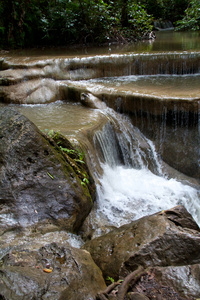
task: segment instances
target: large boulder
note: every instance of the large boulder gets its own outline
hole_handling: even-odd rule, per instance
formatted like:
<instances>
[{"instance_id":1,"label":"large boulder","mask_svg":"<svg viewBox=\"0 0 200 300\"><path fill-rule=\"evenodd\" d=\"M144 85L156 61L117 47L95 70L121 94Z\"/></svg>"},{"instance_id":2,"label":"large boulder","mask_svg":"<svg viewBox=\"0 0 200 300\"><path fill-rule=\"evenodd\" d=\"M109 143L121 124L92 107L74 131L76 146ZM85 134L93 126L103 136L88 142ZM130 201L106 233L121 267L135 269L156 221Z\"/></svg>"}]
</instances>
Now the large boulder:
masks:
<instances>
[{"instance_id":1,"label":"large boulder","mask_svg":"<svg viewBox=\"0 0 200 300\"><path fill-rule=\"evenodd\" d=\"M28 226L37 223L52 223L71 231L77 231L92 208L92 199L87 186L78 176L66 156L59 151L39 130L36 126L25 117L13 109L9 108L3 108L0 112L0 212L0 229L19 226Z\"/></svg>"},{"instance_id":2,"label":"large boulder","mask_svg":"<svg viewBox=\"0 0 200 300\"><path fill-rule=\"evenodd\" d=\"M27 300L36 299L46 300L44 299L59 300L69 299L72 300L90 300L95 299L96 294L100 291L106 288L100 269L95 264L90 255L87 251L75 248L65 244L50 243L50 244L41 246L38 248L33 245L28 247L24 245L17 249L13 249L3 256L0 261L0 299L11 300L18 300L22 299Z\"/></svg>"},{"instance_id":3,"label":"large boulder","mask_svg":"<svg viewBox=\"0 0 200 300\"><path fill-rule=\"evenodd\" d=\"M105 235L92 240L86 243L83 247L90 252L94 260L102 271L105 277L109 276L118 279L120 275L123 277L136 269L140 265L145 268L157 266L175 266L195 264L200 264L200 230L198 226L183 206L178 206L172 209L164 211L150 216L144 217L129 224L116 229Z\"/></svg>"}]
</instances>

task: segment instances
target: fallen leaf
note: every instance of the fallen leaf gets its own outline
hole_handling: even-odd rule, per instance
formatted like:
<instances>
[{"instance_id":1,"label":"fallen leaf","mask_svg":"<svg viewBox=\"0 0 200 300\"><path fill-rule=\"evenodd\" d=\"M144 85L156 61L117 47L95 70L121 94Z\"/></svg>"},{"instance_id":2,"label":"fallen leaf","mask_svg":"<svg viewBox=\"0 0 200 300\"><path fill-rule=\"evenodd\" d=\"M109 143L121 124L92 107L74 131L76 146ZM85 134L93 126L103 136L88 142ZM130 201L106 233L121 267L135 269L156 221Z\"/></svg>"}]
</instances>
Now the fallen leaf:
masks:
<instances>
[{"instance_id":1,"label":"fallen leaf","mask_svg":"<svg viewBox=\"0 0 200 300\"><path fill-rule=\"evenodd\" d=\"M43 271L47 273L51 273L53 270L53 268L47 269L48 268L44 268Z\"/></svg>"}]
</instances>

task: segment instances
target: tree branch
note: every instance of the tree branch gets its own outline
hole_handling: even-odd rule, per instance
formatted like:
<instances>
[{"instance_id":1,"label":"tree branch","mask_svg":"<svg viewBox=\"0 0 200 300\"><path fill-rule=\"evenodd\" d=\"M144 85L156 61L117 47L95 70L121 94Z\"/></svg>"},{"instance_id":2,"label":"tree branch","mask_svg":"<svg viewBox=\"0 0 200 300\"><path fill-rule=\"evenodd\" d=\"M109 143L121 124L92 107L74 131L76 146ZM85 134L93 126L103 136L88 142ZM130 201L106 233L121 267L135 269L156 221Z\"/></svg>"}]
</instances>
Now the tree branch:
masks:
<instances>
[{"instance_id":1,"label":"tree branch","mask_svg":"<svg viewBox=\"0 0 200 300\"><path fill-rule=\"evenodd\" d=\"M139 266L135 271L131 273L125 278L123 282L119 288L119 290L117 296L117 300L124 300L124 298L127 292L129 287L129 284L132 280L132 284L135 284L140 278L142 276L145 274L146 274L143 267L141 266Z\"/></svg>"}]
</instances>

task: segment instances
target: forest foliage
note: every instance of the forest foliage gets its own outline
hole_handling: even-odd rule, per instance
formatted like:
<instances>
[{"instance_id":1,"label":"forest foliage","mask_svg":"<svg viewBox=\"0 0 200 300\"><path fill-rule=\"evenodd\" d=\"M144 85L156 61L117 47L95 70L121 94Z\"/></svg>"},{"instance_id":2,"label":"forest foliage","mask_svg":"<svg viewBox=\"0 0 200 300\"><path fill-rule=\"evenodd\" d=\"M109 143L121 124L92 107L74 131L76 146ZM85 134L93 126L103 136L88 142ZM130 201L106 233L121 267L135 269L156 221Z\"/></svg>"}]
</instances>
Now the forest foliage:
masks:
<instances>
[{"instance_id":1,"label":"forest foliage","mask_svg":"<svg viewBox=\"0 0 200 300\"><path fill-rule=\"evenodd\" d=\"M185 9L185 14L182 20L180 20L176 22L176 26L177 30L200 30L200 0L192 0L194 1L190 1L190 2L186 10Z\"/></svg>"},{"instance_id":2,"label":"forest foliage","mask_svg":"<svg viewBox=\"0 0 200 300\"><path fill-rule=\"evenodd\" d=\"M62 45L90 43L100 44L101 43L126 40L135 40L144 36L153 29L153 20L157 19L170 20L177 23L180 29L199 29L200 8L198 4L199 0L125 0L118 0L114 1L110 0L0 0L0 46L15 47L27 47L45 45Z\"/></svg>"}]
</instances>

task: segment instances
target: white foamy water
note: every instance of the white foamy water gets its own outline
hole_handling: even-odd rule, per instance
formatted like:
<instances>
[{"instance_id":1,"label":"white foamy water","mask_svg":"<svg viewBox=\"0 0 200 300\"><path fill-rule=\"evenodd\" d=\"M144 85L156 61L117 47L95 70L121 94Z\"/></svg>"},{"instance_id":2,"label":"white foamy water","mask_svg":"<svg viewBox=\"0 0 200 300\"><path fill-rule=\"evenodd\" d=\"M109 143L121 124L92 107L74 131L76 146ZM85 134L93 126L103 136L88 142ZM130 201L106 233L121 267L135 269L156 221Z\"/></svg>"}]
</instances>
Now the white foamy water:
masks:
<instances>
[{"instance_id":1,"label":"white foamy water","mask_svg":"<svg viewBox=\"0 0 200 300\"><path fill-rule=\"evenodd\" d=\"M174 179L169 179L155 175L147 169L140 169L126 168L122 166L111 167L107 165L103 165L104 172L103 176L100 180L101 185L98 186L98 198L97 219L102 220L102 218L106 220L107 225L120 226L138 218L158 212L162 210L169 209L179 204L183 204L186 208L193 216L197 223L200 224L200 198L199 191L189 185L185 185Z\"/></svg>"}]
</instances>

